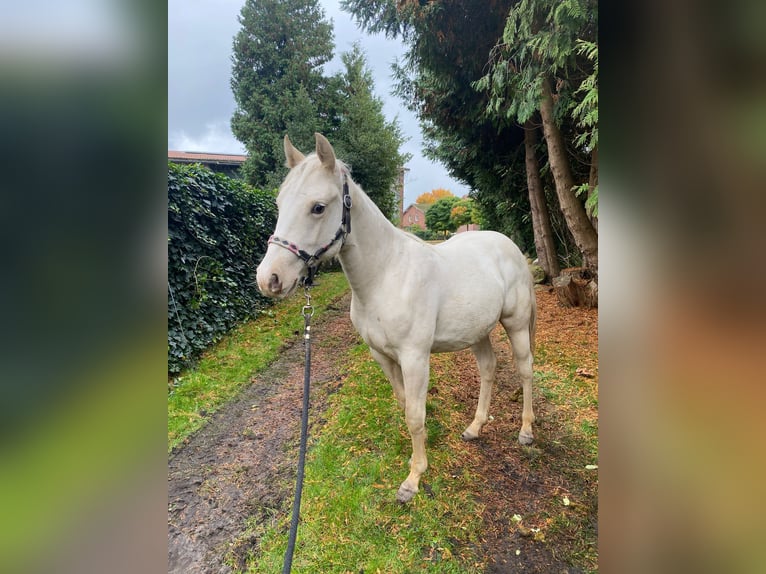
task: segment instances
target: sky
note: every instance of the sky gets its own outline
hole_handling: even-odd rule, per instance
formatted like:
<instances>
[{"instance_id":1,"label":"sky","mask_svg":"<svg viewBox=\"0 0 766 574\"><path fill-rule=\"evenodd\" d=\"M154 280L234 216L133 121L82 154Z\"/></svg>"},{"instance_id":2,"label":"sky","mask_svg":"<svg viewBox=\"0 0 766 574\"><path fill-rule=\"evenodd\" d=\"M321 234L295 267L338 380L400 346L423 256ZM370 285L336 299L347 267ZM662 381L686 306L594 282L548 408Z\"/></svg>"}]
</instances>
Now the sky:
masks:
<instances>
[{"instance_id":1,"label":"sky","mask_svg":"<svg viewBox=\"0 0 766 574\"><path fill-rule=\"evenodd\" d=\"M239 29L238 16L245 0L168 0L168 148L183 151L202 151L216 153L246 153L244 148L231 132L229 123L236 106L230 86L232 42ZM373 74L376 95L384 102L383 111L387 121L398 117L402 131L409 139L400 150L413 156L406 166L409 170L405 178L405 207L414 202L417 196L436 188L446 188L458 196L467 195L469 188L450 177L443 166L424 157L422 150L422 137L417 119L392 92L393 88L391 64L405 52L400 40L390 40L381 35L368 35L357 28L350 15L340 10L339 0L319 0L326 17L334 24L335 58L326 66L326 73L343 70L339 54L349 50L355 41L359 41L366 54L368 65Z\"/></svg>"}]
</instances>

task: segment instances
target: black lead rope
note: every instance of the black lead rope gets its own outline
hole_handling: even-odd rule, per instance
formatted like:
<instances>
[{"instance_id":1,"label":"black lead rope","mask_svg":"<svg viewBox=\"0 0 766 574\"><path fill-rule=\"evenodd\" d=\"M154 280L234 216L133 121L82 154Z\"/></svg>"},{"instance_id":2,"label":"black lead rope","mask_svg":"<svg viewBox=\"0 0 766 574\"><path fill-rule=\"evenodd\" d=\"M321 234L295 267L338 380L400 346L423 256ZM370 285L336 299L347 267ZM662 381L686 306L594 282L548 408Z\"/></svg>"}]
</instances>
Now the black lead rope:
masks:
<instances>
[{"instance_id":1,"label":"black lead rope","mask_svg":"<svg viewBox=\"0 0 766 574\"><path fill-rule=\"evenodd\" d=\"M309 393L310 389L311 339L310 332L311 328L310 321L314 311L311 301L309 286L305 288L306 304L301 311L305 322L304 331L305 360L302 415L301 420L301 429L296 486L288 543L283 564L282 574L290 574L293 555L296 542L300 511L308 433Z\"/></svg>"},{"instance_id":2,"label":"black lead rope","mask_svg":"<svg viewBox=\"0 0 766 574\"><path fill-rule=\"evenodd\" d=\"M351 214L352 202L349 190L346 172L343 172L343 181L342 205L343 207L341 224L333 239L326 245L320 248L312 255L291 242L273 235L269 238L268 243L273 243L289 250L306 263L308 275L303 279L302 283L305 289L306 303L302 311L305 322L304 332L305 352L304 384L303 393L303 408L301 420L301 431L296 486L288 543L283 564L282 574L287 574L291 572L292 560L296 543L303 483L306 452L307 448L311 350L310 349L310 320L315 310L311 304L310 288L313 284L313 280L318 267L320 257L329 250L331 246L339 240L343 242L351 230Z\"/></svg>"}]
</instances>

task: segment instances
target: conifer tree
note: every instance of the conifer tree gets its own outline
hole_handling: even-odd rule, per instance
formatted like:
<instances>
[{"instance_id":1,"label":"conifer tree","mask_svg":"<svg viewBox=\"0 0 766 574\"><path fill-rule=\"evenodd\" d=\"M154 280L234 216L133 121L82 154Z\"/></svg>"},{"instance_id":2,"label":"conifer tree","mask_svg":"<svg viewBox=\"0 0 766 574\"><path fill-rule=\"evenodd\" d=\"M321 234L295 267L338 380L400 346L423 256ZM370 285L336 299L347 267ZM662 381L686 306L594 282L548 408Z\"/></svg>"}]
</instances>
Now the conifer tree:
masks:
<instances>
[{"instance_id":1,"label":"conifer tree","mask_svg":"<svg viewBox=\"0 0 766 574\"><path fill-rule=\"evenodd\" d=\"M259 187L277 187L285 175L282 139L286 132L299 149L310 150L314 145L313 132L326 129L320 122L320 100L326 86L322 68L332 57L333 47L332 27L324 18L324 13L317 0L247 0L240 14L239 21L242 27L234 39L233 52L232 88L237 106L231 124L234 136L244 144L248 152L248 159L243 168L243 174L250 183Z\"/></svg>"},{"instance_id":2,"label":"conifer tree","mask_svg":"<svg viewBox=\"0 0 766 574\"><path fill-rule=\"evenodd\" d=\"M338 122L333 138L337 154L350 165L355 180L388 218L393 217L396 206L396 197L393 187L401 168L410 156L399 155L399 147L405 141L396 119L389 122L384 117L382 100L374 95L374 82L363 51L356 43L351 50L341 55L346 71L340 76L341 104L336 115Z\"/></svg>"},{"instance_id":3,"label":"conifer tree","mask_svg":"<svg viewBox=\"0 0 766 574\"><path fill-rule=\"evenodd\" d=\"M331 76L325 76L324 65L331 60L333 51L332 30L317 0L247 0L240 16L241 29L234 40L232 87L237 105L231 122L233 134L247 147L248 159L243 167L243 174L250 183L262 188L278 188L288 171L284 164L283 139L287 133L296 147L307 154L315 148L314 132L321 132L332 142L339 157L349 164L355 181L360 184L385 215L393 217L396 200L393 190L400 169L409 158L399 153L399 147L404 141L397 120L387 121L383 113L383 103L374 93L374 83L363 52L358 45L341 56L346 70Z\"/></svg>"}]
</instances>

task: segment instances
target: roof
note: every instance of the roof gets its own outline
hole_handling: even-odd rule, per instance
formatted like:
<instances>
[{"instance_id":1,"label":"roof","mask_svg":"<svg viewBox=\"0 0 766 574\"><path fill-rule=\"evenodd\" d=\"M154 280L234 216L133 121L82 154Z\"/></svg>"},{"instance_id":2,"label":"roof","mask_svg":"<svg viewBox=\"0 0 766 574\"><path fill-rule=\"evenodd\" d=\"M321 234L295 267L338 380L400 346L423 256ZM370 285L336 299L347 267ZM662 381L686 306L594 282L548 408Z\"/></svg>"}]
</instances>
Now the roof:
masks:
<instances>
[{"instance_id":1,"label":"roof","mask_svg":"<svg viewBox=\"0 0 766 574\"><path fill-rule=\"evenodd\" d=\"M242 165L246 160L248 155L211 153L207 152L191 152L172 150L168 150L168 160L180 163L202 163L226 165Z\"/></svg>"},{"instance_id":2,"label":"roof","mask_svg":"<svg viewBox=\"0 0 766 574\"><path fill-rule=\"evenodd\" d=\"M428 211L428 209L433 205L431 204L423 204L413 203L408 206L404 211L405 212L409 209L413 207L417 208L418 209L424 213Z\"/></svg>"}]
</instances>

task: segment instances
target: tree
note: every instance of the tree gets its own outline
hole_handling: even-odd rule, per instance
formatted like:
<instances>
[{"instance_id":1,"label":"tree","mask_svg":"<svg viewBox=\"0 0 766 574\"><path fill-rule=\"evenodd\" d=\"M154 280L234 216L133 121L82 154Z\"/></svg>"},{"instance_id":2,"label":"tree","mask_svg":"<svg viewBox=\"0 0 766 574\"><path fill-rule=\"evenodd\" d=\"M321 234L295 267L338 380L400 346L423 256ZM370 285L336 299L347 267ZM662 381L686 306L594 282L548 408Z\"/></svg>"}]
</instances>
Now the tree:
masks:
<instances>
[{"instance_id":1,"label":"tree","mask_svg":"<svg viewBox=\"0 0 766 574\"><path fill-rule=\"evenodd\" d=\"M383 32L390 36L400 36L408 45L408 52L396 69L397 93L418 116L424 136L425 152L427 156L444 164L452 176L468 185L481 212L484 228L495 229L508 235L524 250L533 250L532 229L525 178L517 176L523 169L523 129L514 122L499 122L485 114L490 95L476 90L471 85L484 75L489 53L501 36L513 0L503 0L481 3L464 0L423 4L412 2L345 0L341 5L354 15L358 23L371 32Z\"/></svg>"},{"instance_id":2,"label":"tree","mask_svg":"<svg viewBox=\"0 0 766 574\"><path fill-rule=\"evenodd\" d=\"M322 66L332 58L332 30L316 0L247 0L240 17L242 28L234 40L232 86L237 104L232 120L232 132L248 149L248 158L242 170L245 179L258 186L272 189L278 187L288 171L284 164L283 139L286 133L298 149L308 151L314 148L314 132L319 132L331 139L339 156L350 165L354 178L388 217L394 215L396 199L393 189L401 168L409 157L398 152L405 139L396 120L386 121L381 100L374 96L374 83L359 45L342 55L345 71L326 78Z\"/></svg>"},{"instance_id":3,"label":"tree","mask_svg":"<svg viewBox=\"0 0 766 574\"><path fill-rule=\"evenodd\" d=\"M574 142L583 129L571 113L583 93L575 91L593 66L587 55L576 52L577 39L595 42L596 0L494 0L485 3L457 0L450 2L426 2L411 0L343 0L342 4L366 30L401 37L410 48L397 69L398 93L419 116L424 135L427 155L444 163L454 177L468 184L488 226L506 232L523 250L532 246L533 229L543 218L531 216L531 204L541 197L527 186L532 179L541 179L551 228L558 256L569 253L575 244L590 266L597 264L597 234L582 224L578 206L585 198L578 198L571 188L589 180L588 169L582 169L592 151ZM518 178L526 170L525 125L530 118L547 124L545 149L537 149L539 173ZM553 113L542 109L543 81L547 76L552 90ZM544 193L549 179L555 184L556 194Z\"/></svg>"},{"instance_id":4,"label":"tree","mask_svg":"<svg viewBox=\"0 0 766 574\"><path fill-rule=\"evenodd\" d=\"M593 62L578 51L578 39L595 40L597 10L594 0L522 0L511 9L506 22L502 39L493 50L490 69L487 74L474 84L476 88L491 95L487 110L490 116L505 120L514 119L520 123L526 123L538 110L541 116L549 163L562 213L588 268L598 270L598 236L581 200L576 194L577 183L573 174L568 147L574 147L573 141L564 139L565 123L582 123L582 119L573 117L571 109L577 109L575 95L582 91L581 84ZM597 171L590 174L590 181L597 179Z\"/></svg>"},{"instance_id":5,"label":"tree","mask_svg":"<svg viewBox=\"0 0 766 574\"><path fill-rule=\"evenodd\" d=\"M426 223L429 229L438 232L443 232L446 236L446 233L455 231L457 227L451 217L452 208L460 201L458 197L453 196L443 198L437 201L430 207L426 213Z\"/></svg>"},{"instance_id":6,"label":"tree","mask_svg":"<svg viewBox=\"0 0 766 574\"><path fill-rule=\"evenodd\" d=\"M298 148L310 149L314 146L313 133L324 129L320 119L320 102L327 86L321 68L332 58L333 46L331 25L324 20L324 13L316 0L247 0L238 19L242 27L235 38L233 48L233 64L231 84L237 106L230 124L235 137L244 144L248 152L248 158L242 170L246 180L258 187L277 187L286 173L282 143L282 139L287 132Z\"/></svg>"},{"instance_id":7,"label":"tree","mask_svg":"<svg viewBox=\"0 0 766 574\"><path fill-rule=\"evenodd\" d=\"M548 278L558 277L560 271L550 219L545 197L537 156L537 127L529 120L525 127L525 161L531 211L533 222L534 240L539 263Z\"/></svg>"},{"instance_id":8,"label":"tree","mask_svg":"<svg viewBox=\"0 0 766 574\"><path fill-rule=\"evenodd\" d=\"M337 154L351 167L354 179L389 219L395 215L397 198L393 188L401 168L411 156L399 154L399 149L405 140L396 119L388 123L383 114L383 101L374 95L374 83L363 52L359 45L355 44L352 50L341 55L345 68L344 74L333 79L339 89L333 116L337 120L336 127L327 137L332 137Z\"/></svg>"},{"instance_id":9,"label":"tree","mask_svg":"<svg viewBox=\"0 0 766 574\"><path fill-rule=\"evenodd\" d=\"M454 194L448 190L443 188L436 188L429 192L425 192L416 198L416 204L426 204L431 205L440 199L448 197L454 197Z\"/></svg>"},{"instance_id":10,"label":"tree","mask_svg":"<svg viewBox=\"0 0 766 574\"><path fill-rule=\"evenodd\" d=\"M479 223L479 216L476 211L476 207L473 201L469 198L462 198L454 204L450 212L450 217L455 229L456 229L464 225L475 224Z\"/></svg>"},{"instance_id":11,"label":"tree","mask_svg":"<svg viewBox=\"0 0 766 574\"><path fill-rule=\"evenodd\" d=\"M596 43L583 40L577 40L578 53L583 54L593 62L593 72L583 80L575 93L582 94L582 100L574 108L572 114L577 121L579 127L583 129L583 133L576 139L576 144L592 150L590 175L588 184L582 184L577 191L578 195L587 190L586 210L597 230L598 206L598 47Z\"/></svg>"}]
</instances>

